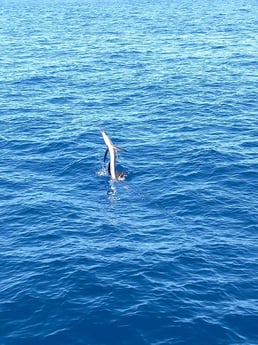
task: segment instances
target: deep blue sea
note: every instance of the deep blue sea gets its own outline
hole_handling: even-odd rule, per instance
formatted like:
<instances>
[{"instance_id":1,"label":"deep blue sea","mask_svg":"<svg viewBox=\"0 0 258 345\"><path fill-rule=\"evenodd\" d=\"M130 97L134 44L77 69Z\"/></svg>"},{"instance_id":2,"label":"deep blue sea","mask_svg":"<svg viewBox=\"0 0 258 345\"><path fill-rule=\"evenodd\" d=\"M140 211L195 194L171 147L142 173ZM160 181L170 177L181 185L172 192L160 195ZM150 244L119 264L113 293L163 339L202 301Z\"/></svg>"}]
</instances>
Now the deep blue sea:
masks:
<instances>
[{"instance_id":1,"label":"deep blue sea","mask_svg":"<svg viewBox=\"0 0 258 345\"><path fill-rule=\"evenodd\" d=\"M253 0L227 1L155 0L20 0L0 0L0 294L0 345L258 345L258 339L258 24L258 2ZM118 151L118 169L126 171L127 175L124 182L112 182L103 159L106 147L99 129L103 127L114 143L127 151Z\"/></svg>"}]
</instances>

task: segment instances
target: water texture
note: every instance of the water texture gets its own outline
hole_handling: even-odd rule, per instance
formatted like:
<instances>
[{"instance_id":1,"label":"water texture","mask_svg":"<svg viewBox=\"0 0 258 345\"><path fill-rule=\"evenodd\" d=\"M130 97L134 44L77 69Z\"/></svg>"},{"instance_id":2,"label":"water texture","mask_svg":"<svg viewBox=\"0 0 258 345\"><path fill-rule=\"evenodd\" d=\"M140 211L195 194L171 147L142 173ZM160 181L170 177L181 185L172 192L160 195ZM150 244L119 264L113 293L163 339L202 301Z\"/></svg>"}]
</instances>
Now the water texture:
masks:
<instances>
[{"instance_id":1,"label":"water texture","mask_svg":"<svg viewBox=\"0 0 258 345\"><path fill-rule=\"evenodd\" d=\"M258 343L257 327L258 321L258 265L257 261L258 185L258 76L257 1L251 1L140 1L50 0L42 1L0 0L0 266L0 344L5 345L69 344L78 345L168 345L172 344L211 345L253 345ZM103 161L105 146L99 127L104 127L115 144L128 149L118 153L118 168L127 172L126 180L120 183L112 182Z\"/></svg>"}]
</instances>

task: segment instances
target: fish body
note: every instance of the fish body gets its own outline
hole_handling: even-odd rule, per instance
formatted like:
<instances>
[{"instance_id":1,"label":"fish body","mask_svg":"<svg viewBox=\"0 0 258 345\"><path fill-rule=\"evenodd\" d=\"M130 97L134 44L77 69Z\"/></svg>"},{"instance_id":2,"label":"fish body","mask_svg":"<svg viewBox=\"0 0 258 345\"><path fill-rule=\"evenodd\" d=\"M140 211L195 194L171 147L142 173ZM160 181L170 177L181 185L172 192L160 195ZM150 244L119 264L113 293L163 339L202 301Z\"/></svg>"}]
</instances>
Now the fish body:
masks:
<instances>
[{"instance_id":1,"label":"fish body","mask_svg":"<svg viewBox=\"0 0 258 345\"><path fill-rule=\"evenodd\" d=\"M122 180L125 178L125 173L123 172L120 173L116 171L116 152L118 149L123 150L125 150L122 148L114 145L109 137L103 129L101 129L101 133L107 148L105 152L104 159L105 162L108 153L109 151L110 159L110 160L108 168L110 174L113 180L117 181Z\"/></svg>"}]
</instances>

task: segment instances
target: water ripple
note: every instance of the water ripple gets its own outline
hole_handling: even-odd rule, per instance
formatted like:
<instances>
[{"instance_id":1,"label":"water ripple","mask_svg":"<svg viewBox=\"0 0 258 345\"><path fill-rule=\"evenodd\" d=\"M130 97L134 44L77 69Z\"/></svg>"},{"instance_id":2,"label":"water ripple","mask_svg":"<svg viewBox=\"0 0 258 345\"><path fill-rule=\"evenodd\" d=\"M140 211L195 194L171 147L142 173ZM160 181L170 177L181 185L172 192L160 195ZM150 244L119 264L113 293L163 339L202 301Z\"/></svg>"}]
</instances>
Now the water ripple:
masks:
<instances>
[{"instance_id":1,"label":"water ripple","mask_svg":"<svg viewBox=\"0 0 258 345\"><path fill-rule=\"evenodd\" d=\"M186 0L179 2L105 2L102 7L95 1L48 0L37 3L13 0L2 3L0 33L2 57L0 67L0 129L1 162L0 167L1 210L0 255L1 268L0 291L0 321L1 344L144 344L208 344L253 345L257 343L257 185L257 69L256 4L252 0L230 3L190 2ZM118 163L128 174L123 183L111 182L103 158L105 148L99 127L106 128L114 143L128 150L118 154Z\"/></svg>"}]
</instances>

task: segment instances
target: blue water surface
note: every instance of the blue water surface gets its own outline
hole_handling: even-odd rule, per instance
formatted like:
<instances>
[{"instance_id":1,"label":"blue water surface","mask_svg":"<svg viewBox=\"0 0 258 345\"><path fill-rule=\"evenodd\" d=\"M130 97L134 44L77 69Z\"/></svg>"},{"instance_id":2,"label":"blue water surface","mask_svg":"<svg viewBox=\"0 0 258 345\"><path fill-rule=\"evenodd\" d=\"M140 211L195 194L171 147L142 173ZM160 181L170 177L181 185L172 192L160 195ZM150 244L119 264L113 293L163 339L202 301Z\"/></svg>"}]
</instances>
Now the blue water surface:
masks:
<instances>
[{"instance_id":1,"label":"blue water surface","mask_svg":"<svg viewBox=\"0 0 258 345\"><path fill-rule=\"evenodd\" d=\"M219 1L90 0L0 0L0 266L0 345L175 345L254 345L258 343L258 248L257 243L258 203L258 71L257 0ZM127 172L126 180L120 183L111 181L103 160L105 145L99 127L104 128L114 143L127 149L118 153L118 168Z\"/></svg>"}]
</instances>

